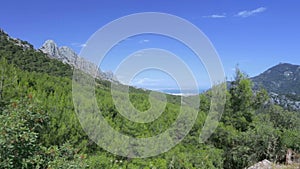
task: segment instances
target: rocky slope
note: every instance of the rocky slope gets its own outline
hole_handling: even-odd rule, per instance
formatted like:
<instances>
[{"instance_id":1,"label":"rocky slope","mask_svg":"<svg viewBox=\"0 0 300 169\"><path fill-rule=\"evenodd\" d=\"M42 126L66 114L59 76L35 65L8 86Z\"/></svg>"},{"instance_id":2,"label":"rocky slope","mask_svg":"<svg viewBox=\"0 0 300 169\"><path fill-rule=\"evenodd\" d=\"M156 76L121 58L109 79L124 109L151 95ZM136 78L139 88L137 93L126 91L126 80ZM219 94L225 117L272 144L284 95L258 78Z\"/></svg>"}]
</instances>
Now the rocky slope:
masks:
<instances>
[{"instance_id":1,"label":"rocky slope","mask_svg":"<svg viewBox=\"0 0 300 169\"><path fill-rule=\"evenodd\" d=\"M52 40L47 40L40 49L43 52L47 54L50 58L54 58L66 64L68 64L77 69L84 71L84 72L93 76L96 75L96 77L102 79L106 80L113 81L113 76L112 72L103 72L94 64L77 55L72 49L66 46L58 47L56 43Z\"/></svg>"},{"instance_id":2,"label":"rocky slope","mask_svg":"<svg viewBox=\"0 0 300 169\"><path fill-rule=\"evenodd\" d=\"M15 38L8 36L8 35L4 30L0 28L0 36L1 38L5 38L8 41L10 41L14 43L14 44L23 48L23 50L33 49L33 46L26 41L25 41Z\"/></svg>"}]
</instances>

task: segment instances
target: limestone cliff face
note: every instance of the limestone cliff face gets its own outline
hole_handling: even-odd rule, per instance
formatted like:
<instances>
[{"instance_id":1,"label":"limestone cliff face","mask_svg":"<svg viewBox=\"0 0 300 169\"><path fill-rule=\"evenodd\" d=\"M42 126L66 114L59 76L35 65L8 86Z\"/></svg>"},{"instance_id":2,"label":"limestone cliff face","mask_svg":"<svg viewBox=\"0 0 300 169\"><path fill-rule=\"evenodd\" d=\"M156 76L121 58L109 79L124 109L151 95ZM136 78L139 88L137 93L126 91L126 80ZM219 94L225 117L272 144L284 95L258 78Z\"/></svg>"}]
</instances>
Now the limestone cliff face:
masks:
<instances>
[{"instance_id":1,"label":"limestone cliff face","mask_svg":"<svg viewBox=\"0 0 300 169\"><path fill-rule=\"evenodd\" d=\"M78 56L72 49L66 46L58 47L56 43L52 40L47 40L40 49L42 52L46 53L49 57L54 58L61 61L62 62L70 65L76 69L79 69L90 75L95 76L96 74L96 78L112 81L113 81L113 76L112 72L103 72L99 69L98 69L96 65L88 61L83 58Z\"/></svg>"},{"instance_id":2,"label":"limestone cliff face","mask_svg":"<svg viewBox=\"0 0 300 169\"><path fill-rule=\"evenodd\" d=\"M52 40L47 40L43 45L41 48L41 52L42 51L50 56L50 57L55 58L61 60L60 52L58 47L54 41Z\"/></svg>"}]
</instances>

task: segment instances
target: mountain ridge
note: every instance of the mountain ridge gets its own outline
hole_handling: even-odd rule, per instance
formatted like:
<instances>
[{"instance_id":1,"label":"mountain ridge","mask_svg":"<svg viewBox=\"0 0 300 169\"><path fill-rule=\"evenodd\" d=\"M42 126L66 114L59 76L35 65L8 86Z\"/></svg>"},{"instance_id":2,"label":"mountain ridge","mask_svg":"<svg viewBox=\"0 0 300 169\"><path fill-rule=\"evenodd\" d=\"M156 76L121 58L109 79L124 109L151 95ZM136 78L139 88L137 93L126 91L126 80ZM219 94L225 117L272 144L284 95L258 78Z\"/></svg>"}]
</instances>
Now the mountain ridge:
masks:
<instances>
[{"instance_id":1,"label":"mountain ridge","mask_svg":"<svg viewBox=\"0 0 300 169\"><path fill-rule=\"evenodd\" d=\"M113 77L113 73L111 72L102 72L94 63L90 62L83 58L77 55L70 47L66 46L64 46L58 47L54 40L46 40L39 50L46 54L51 58L57 59L58 60L75 68L83 71L86 73L96 77L97 78L106 80L111 81L116 81Z\"/></svg>"},{"instance_id":2,"label":"mountain ridge","mask_svg":"<svg viewBox=\"0 0 300 169\"><path fill-rule=\"evenodd\" d=\"M286 109L300 111L300 65L293 64L289 63L281 63L268 69L257 76L250 78L252 81L255 89L262 87L268 91L270 97L270 101L272 104L276 104Z\"/></svg>"},{"instance_id":3,"label":"mountain ridge","mask_svg":"<svg viewBox=\"0 0 300 169\"><path fill-rule=\"evenodd\" d=\"M268 92L273 92L279 94L300 95L300 65L293 64L287 63L281 63L279 64L274 66L268 69L257 76L250 78L253 82L255 87L263 86Z\"/></svg>"}]
</instances>

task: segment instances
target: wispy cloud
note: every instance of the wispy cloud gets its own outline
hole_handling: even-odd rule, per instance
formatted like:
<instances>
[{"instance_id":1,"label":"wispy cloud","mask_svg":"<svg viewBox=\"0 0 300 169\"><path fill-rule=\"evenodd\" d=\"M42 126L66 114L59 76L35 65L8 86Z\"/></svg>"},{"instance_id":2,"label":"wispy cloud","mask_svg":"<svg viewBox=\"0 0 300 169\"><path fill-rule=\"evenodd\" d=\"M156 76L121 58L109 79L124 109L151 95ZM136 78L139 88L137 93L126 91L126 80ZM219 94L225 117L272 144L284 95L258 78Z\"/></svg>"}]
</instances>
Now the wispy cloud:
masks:
<instances>
[{"instance_id":1,"label":"wispy cloud","mask_svg":"<svg viewBox=\"0 0 300 169\"><path fill-rule=\"evenodd\" d=\"M140 44L145 43L147 43L151 41L147 39L144 39L139 41Z\"/></svg>"},{"instance_id":2,"label":"wispy cloud","mask_svg":"<svg viewBox=\"0 0 300 169\"><path fill-rule=\"evenodd\" d=\"M86 44L84 43L79 43L75 42L70 44L75 47L81 47L81 48L86 46Z\"/></svg>"},{"instance_id":3,"label":"wispy cloud","mask_svg":"<svg viewBox=\"0 0 300 169\"><path fill-rule=\"evenodd\" d=\"M144 55L144 52L142 51L138 51L140 52L137 52L133 55L135 56L139 56L137 57L142 56Z\"/></svg>"},{"instance_id":4,"label":"wispy cloud","mask_svg":"<svg viewBox=\"0 0 300 169\"><path fill-rule=\"evenodd\" d=\"M214 18L212 19L221 18L226 18L226 14L220 14L222 15L218 14L212 14L214 15L203 16L203 18Z\"/></svg>"},{"instance_id":5,"label":"wispy cloud","mask_svg":"<svg viewBox=\"0 0 300 169\"><path fill-rule=\"evenodd\" d=\"M263 7L262 7L252 10L246 10L238 12L239 13L235 16L242 17L247 17L252 16L256 14L261 13L267 10L267 8Z\"/></svg>"},{"instance_id":6,"label":"wispy cloud","mask_svg":"<svg viewBox=\"0 0 300 169\"><path fill-rule=\"evenodd\" d=\"M160 85L162 81L163 83L164 79L159 79L145 78L141 78L139 79L133 80L132 83L134 86L153 86Z\"/></svg>"}]
</instances>

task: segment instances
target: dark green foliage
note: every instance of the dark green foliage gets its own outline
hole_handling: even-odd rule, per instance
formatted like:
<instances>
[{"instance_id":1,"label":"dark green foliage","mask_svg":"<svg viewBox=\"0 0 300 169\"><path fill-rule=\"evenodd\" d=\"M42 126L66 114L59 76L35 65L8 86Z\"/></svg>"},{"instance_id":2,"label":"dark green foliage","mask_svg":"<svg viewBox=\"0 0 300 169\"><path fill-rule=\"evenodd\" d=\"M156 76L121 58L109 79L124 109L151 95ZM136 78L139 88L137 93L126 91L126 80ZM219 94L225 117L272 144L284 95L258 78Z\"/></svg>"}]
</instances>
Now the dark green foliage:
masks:
<instances>
[{"instance_id":1,"label":"dark green foliage","mask_svg":"<svg viewBox=\"0 0 300 169\"><path fill-rule=\"evenodd\" d=\"M224 114L224 115L226 119L225 123L228 124L232 125L238 130L242 131L246 131L248 128L253 119L253 103L254 105L253 98L252 85L251 81L247 79L247 77L243 74L241 72L238 68L237 70L235 80L236 81L231 82L231 85L229 90L230 98L228 98L230 111L227 110Z\"/></svg>"}]
</instances>

